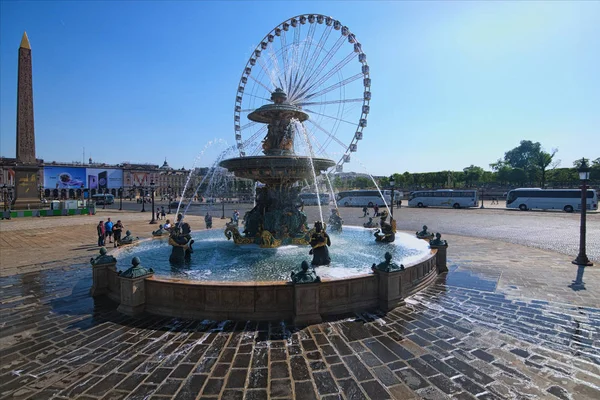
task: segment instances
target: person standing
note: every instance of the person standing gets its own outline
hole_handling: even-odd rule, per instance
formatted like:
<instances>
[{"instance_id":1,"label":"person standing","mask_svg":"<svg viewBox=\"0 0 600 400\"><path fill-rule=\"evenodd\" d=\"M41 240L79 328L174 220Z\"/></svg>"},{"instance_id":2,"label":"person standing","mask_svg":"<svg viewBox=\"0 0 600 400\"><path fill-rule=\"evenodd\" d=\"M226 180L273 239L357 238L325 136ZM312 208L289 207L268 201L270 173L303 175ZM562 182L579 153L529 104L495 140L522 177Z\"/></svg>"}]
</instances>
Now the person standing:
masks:
<instances>
[{"instance_id":1,"label":"person standing","mask_svg":"<svg viewBox=\"0 0 600 400\"><path fill-rule=\"evenodd\" d=\"M115 223L113 227L114 241L114 247L117 247L118 242L120 241L122 232L124 228L124 226L121 221L122 220L118 220L116 224Z\"/></svg>"},{"instance_id":2,"label":"person standing","mask_svg":"<svg viewBox=\"0 0 600 400\"><path fill-rule=\"evenodd\" d=\"M379 215L379 206L376 204L373 205L374 217L380 216Z\"/></svg>"},{"instance_id":3,"label":"person standing","mask_svg":"<svg viewBox=\"0 0 600 400\"><path fill-rule=\"evenodd\" d=\"M105 226L103 221L101 220L97 226L98 242L98 246L104 246L105 242Z\"/></svg>"},{"instance_id":4,"label":"person standing","mask_svg":"<svg viewBox=\"0 0 600 400\"><path fill-rule=\"evenodd\" d=\"M234 209L232 221L235 225L239 225L239 217L240 215L237 209L235 211Z\"/></svg>"},{"instance_id":5,"label":"person standing","mask_svg":"<svg viewBox=\"0 0 600 400\"><path fill-rule=\"evenodd\" d=\"M166 218L166 214L164 206L161 206L161 218L164 220Z\"/></svg>"},{"instance_id":6,"label":"person standing","mask_svg":"<svg viewBox=\"0 0 600 400\"><path fill-rule=\"evenodd\" d=\"M368 214L368 208L369 207L365 206L362 208L363 214L363 218L367 216Z\"/></svg>"},{"instance_id":7,"label":"person standing","mask_svg":"<svg viewBox=\"0 0 600 400\"><path fill-rule=\"evenodd\" d=\"M157 206L156 213L156 219L159 220L160 220L160 214L161 216L160 210L159 206L158 208Z\"/></svg>"},{"instance_id":8,"label":"person standing","mask_svg":"<svg viewBox=\"0 0 600 400\"><path fill-rule=\"evenodd\" d=\"M112 243L113 233L112 228L113 230L113 225L114 225L110 218L108 218L106 223L105 224L105 236L109 241L109 243Z\"/></svg>"},{"instance_id":9,"label":"person standing","mask_svg":"<svg viewBox=\"0 0 600 400\"><path fill-rule=\"evenodd\" d=\"M212 227L212 216L207 212L204 219L205 220L206 228L207 229L211 229Z\"/></svg>"}]
</instances>

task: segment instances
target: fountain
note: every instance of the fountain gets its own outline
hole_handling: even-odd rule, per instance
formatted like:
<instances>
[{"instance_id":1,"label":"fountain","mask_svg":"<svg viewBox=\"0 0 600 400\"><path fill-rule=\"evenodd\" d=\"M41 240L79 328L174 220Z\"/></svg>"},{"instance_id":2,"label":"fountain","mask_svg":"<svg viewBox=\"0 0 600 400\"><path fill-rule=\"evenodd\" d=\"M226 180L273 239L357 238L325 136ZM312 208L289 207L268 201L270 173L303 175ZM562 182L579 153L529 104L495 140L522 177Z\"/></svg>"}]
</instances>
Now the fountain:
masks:
<instances>
[{"instance_id":1,"label":"fountain","mask_svg":"<svg viewBox=\"0 0 600 400\"><path fill-rule=\"evenodd\" d=\"M308 115L299 108L287 102L287 95L281 88L276 88L271 95L272 104L263 105L249 114L248 119L259 123L268 124L268 130L262 145L264 156L240 157L221 161L220 165L241 178L257 180L265 184L262 188L257 189L256 206L243 217L244 229L241 234L235 226L228 226L225 231L226 236L237 244L257 244L267 249L291 244L300 245L308 245L312 234L308 227L306 214L297 208L296 204L300 188L295 184L299 181L310 178L335 165L333 160L295 155L294 148L295 124L308 120Z\"/></svg>"},{"instance_id":2,"label":"fountain","mask_svg":"<svg viewBox=\"0 0 600 400\"><path fill-rule=\"evenodd\" d=\"M298 207L299 181L310 180L332 167L340 172L363 137L371 98L369 70L361 45L348 28L329 16L312 15L293 17L276 27L257 47L244 69L236 97L234 121L236 140L241 157L225 159L227 152L222 153L213 167L219 165L238 177L261 182L264 186L256 187L255 206L244 215L242 233L235 224L227 224L224 234L210 229L193 232L184 219L189 203L170 232L168 241L160 239L137 240L130 233L121 241L132 245L117 248L115 261L102 253L91 261L94 279L92 295L106 295L120 305L118 311L134 315L143 312L185 318L256 320L292 319L299 324L319 322L324 315L335 315L377 308L387 311L403 303L405 298L433 283L440 272L447 271L446 260L447 243L439 236L433 244L405 233L397 233L395 220L386 221L390 212L383 212L379 230L345 226L337 208L329 215L328 226L335 235L331 240L319 205L320 220L310 229L306 214ZM273 47L283 32L299 27L307 22L318 29L341 34L334 45L312 46L310 38L302 42L295 33L293 43L275 52ZM348 131L353 137L346 143L335 136L337 123L345 119L344 103L363 102L356 128ZM324 143L314 139L319 132L325 133L326 141L344 145L345 150L338 164L327 158L315 157L315 153L324 155ZM353 52L325 68L337 50L320 56L319 49L338 48L348 42ZM360 65L360 72L343 74L336 70L349 64L356 54ZM296 154L294 143L296 138L306 142L307 155ZM281 55L281 62L268 65L259 57L264 50L270 60ZM250 79L267 92L259 96L248 86ZM358 92L347 99L340 96L348 90L353 81ZM269 97L271 102L256 108L252 100ZM254 123L261 127L243 140L242 136ZM213 190L218 180L213 173L208 183L209 190ZM242 126L240 114L247 111L250 123ZM250 74L257 63L266 74ZM123 273L118 272L117 265L133 265ZM336 76L350 76L345 80L334 82L329 80ZM213 225L208 212L205 219L207 229ZM315 129L307 132L303 123L311 124ZM265 130L266 134L260 144L253 142L264 135ZM328 130L326 120L334 121ZM270 82L260 82L267 75ZM304 42L310 51L305 55ZM204 184L205 176L196 191Z\"/></svg>"}]
</instances>

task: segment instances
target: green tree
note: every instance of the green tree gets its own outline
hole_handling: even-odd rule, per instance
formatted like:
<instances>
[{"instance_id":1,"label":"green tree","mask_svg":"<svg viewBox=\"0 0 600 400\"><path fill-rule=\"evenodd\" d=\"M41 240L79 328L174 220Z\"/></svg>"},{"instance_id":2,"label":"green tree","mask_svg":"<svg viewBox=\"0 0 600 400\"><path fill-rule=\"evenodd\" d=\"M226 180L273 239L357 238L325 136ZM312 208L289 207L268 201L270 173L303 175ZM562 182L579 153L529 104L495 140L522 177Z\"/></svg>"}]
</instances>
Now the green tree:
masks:
<instances>
[{"instance_id":1,"label":"green tree","mask_svg":"<svg viewBox=\"0 0 600 400\"><path fill-rule=\"evenodd\" d=\"M526 181L527 183L528 175L526 171L521 168L513 168L510 170L509 177L509 183L514 184L515 184L522 186Z\"/></svg>"},{"instance_id":2,"label":"green tree","mask_svg":"<svg viewBox=\"0 0 600 400\"><path fill-rule=\"evenodd\" d=\"M541 144L538 142L534 142L527 140L522 140L519 146L505 153L504 158L504 162L513 168L520 168L526 171L530 170L536 158L541 150Z\"/></svg>"},{"instance_id":3,"label":"green tree","mask_svg":"<svg viewBox=\"0 0 600 400\"><path fill-rule=\"evenodd\" d=\"M540 172L541 176L540 188L544 188L546 183L546 175L547 169L550 165L554 169L560 162L560 160L553 161L558 149L553 149L551 153L549 153L541 149L538 154L534 156L532 162L534 167Z\"/></svg>"},{"instance_id":4,"label":"green tree","mask_svg":"<svg viewBox=\"0 0 600 400\"><path fill-rule=\"evenodd\" d=\"M483 168L476 166L472 165L463 169L464 177L467 186L472 186L474 182L479 182L481 177L482 176L484 172Z\"/></svg>"},{"instance_id":5,"label":"green tree","mask_svg":"<svg viewBox=\"0 0 600 400\"><path fill-rule=\"evenodd\" d=\"M365 177L359 177L361 176L354 178L354 186L359 189L364 189L368 187L370 183L369 179Z\"/></svg>"}]
</instances>

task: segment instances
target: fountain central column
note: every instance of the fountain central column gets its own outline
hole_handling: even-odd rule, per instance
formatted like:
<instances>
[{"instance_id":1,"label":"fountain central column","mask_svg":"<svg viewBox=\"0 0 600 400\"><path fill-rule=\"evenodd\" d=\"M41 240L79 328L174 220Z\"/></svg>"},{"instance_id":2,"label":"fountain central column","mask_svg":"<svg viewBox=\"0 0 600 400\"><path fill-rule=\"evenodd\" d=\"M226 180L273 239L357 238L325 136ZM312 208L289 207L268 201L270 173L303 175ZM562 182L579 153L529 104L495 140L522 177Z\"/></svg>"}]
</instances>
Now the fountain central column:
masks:
<instances>
[{"instance_id":1,"label":"fountain central column","mask_svg":"<svg viewBox=\"0 0 600 400\"><path fill-rule=\"evenodd\" d=\"M276 247L288 244L309 244L310 236L306 214L298 209L298 196L300 188L295 184L299 181L312 178L314 174L318 174L335 165L333 160L318 158L312 158L312 166L309 157L296 155L294 149L296 131L292 120L302 123L308 119L308 115L298 107L287 102L287 95L282 89L276 89L271 96L272 104L265 105L250 113L247 118L255 122L268 124L267 133L262 143L264 156L242 157L222 161L220 165L242 178L257 180L266 185L256 191L256 206L243 217L244 229L240 234L235 227L227 227L225 233L228 238L233 238L236 244L258 244L264 247Z\"/></svg>"}]
</instances>

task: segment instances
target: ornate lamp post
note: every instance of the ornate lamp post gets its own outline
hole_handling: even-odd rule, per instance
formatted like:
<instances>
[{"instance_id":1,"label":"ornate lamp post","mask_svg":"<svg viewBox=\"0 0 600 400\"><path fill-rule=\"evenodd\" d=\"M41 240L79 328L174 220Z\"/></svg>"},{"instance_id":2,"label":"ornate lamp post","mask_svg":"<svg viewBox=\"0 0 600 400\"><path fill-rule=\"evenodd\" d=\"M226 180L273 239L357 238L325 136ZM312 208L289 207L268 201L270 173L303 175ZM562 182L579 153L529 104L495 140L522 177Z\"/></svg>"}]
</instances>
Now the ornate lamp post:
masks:
<instances>
[{"instance_id":1,"label":"ornate lamp post","mask_svg":"<svg viewBox=\"0 0 600 400\"><path fill-rule=\"evenodd\" d=\"M586 254L586 220L587 198L587 186L586 184L590 176L590 169L585 158L582 158L580 167L578 169L579 176L582 184L581 189L581 209L580 232L580 238L579 253L576 259L572 261L572 263L581 267L592 266L593 264L588 258Z\"/></svg>"},{"instance_id":2,"label":"ornate lamp post","mask_svg":"<svg viewBox=\"0 0 600 400\"><path fill-rule=\"evenodd\" d=\"M480 209L484 209L485 208L484 205L484 189L482 186L481 191L481 202Z\"/></svg>"},{"instance_id":3,"label":"ornate lamp post","mask_svg":"<svg viewBox=\"0 0 600 400\"><path fill-rule=\"evenodd\" d=\"M145 191L143 187L141 186L140 185L140 189L142 200L142 208L141 212L145 212Z\"/></svg>"},{"instance_id":4,"label":"ornate lamp post","mask_svg":"<svg viewBox=\"0 0 600 400\"><path fill-rule=\"evenodd\" d=\"M154 192L154 188L155 184L153 180L150 181L150 186L152 203L152 207L151 212L152 218L150 222L150 224L155 224L157 223L155 219L155 211Z\"/></svg>"},{"instance_id":5,"label":"ornate lamp post","mask_svg":"<svg viewBox=\"0 0 600 400\"><path fill-rule=\"evenodd\" d=\"M389 182L391 189L391 216L393 219L394 211L394 198L395 180L393 176L394 175L390 175Z\"/></svg>"},{"instance_id":6,"label":"ornate lamp post","mask_svg":"<svg viewBox=\"0 0 600 400\"><path fill-rule=\"evenodd\" d=\"M168 185L167 190L168 209L168 214L171 214L171 187L172 186Z\"/></svg>"},{"instance_id":7,"label":"ornate lamp post","mask_svg":"<svg viewBox=\"0 0 600 400\"><path fill-rule=\"evenodd\" d=\"M104 194L103 205L103 209L107 208L106 207L107 197L106 198L107 190L105 187L103 194Z\"/></svg>"},{"instance_id":8,"label":"ornate lamp post","mask_svg":"<svg viewBox=\"0 0 600 400\"><path fill-rule=\"evenodd\" d=\"M85 208L85 199L84 192L85 188L84 184L81 184L81 201L82 201L81 205L82 209Z\"/></svg>"},{"instance_id":9,"label":"ornate lamp post","mask_svg":"<svg viewBox=\"0 0 600 400\"><path fill-rule=\"evenodd\" d=\"M120 187L119 190L119 199L120 203L119 206L119 210L122 210L122 205L123 191L123 187Z\"/></svg>"}]
</instances>

